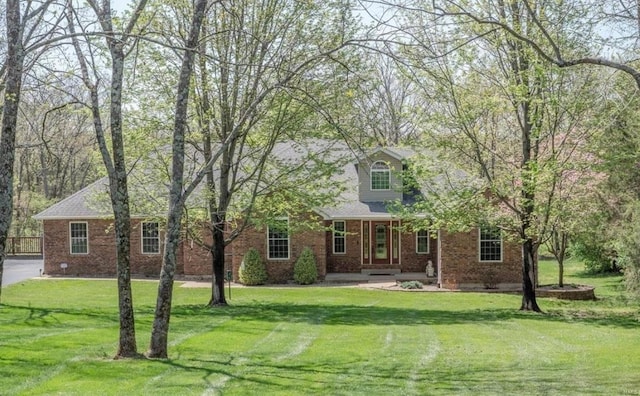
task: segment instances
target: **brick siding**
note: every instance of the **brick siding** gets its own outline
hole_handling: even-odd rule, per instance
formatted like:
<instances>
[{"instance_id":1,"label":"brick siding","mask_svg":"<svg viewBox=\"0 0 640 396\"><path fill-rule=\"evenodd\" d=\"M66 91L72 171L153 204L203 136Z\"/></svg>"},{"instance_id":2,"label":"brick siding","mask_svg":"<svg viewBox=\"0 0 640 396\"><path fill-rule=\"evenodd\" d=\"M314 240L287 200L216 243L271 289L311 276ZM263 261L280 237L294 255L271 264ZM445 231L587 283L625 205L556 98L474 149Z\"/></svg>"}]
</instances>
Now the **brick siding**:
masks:
<instances>
[{"instance_id":1,"label":"brick siding","mask_svg":"<svg viewBox=\"0 0 640 396\"><path fill-rule=\"evenodd\" d=\"M333 253L333 233L329 231L325 234L327 258L327 272L332 273L359 273L361 270L361 253L362 249L361 232L361 220L345 220L345 227L347 235L345 237L345 254L337 254ZM325 227L331 227L333 222L331 221L325 221Z\"/></svg>"},{"instance_id":2,"label":"brick siding","mask_svg":"<svg viewBox=\"0 0 640 396\"><path fill-rule=\"evenodd\" d=\"M431 260L435 269L437 262L437 233L430 233L429 246L429 253L423 254L418 254L416 251L416 236L415 232L405 232L401 234L401 264L402 272L426 272L426 268L429 260Z\"/></svg>"},{"instance_id":3,"label":"brick siding","mask_svg":"<svg viewBox=\"0 0 640 396\"><path fill-rule=\"evenodd\" d=\"M75 220L47 220L43 221L44 236L43 240L44 258L44 270L46 274L55 275L96 276L113 276L117 275L116 266L116 259L115 236L112 220L95 219ZM162 254L142 254L141 241L140 220L132 219L130 264L132 275L158 277L162 261ZM70 247L69 226L70 222L86 222L88 233L88 254L70 254ZM181 263L179 263L178 273L182 273L183 269ZM63 263L68 264L66 269L60 268ZM163 243L163 232L159 242Z\"/></svg>"},{"instance_id":4,"label":"brick siding","mask_svg":"<svg viewBox=\"0 0 640 396\"><path fill-rule=\"evenodd\" d=\"M252 247L256 249L264 260L268 276L268 282L273 283L285 283L293 279L293 271L295 262L298 258L305 247L311 248L315 257L319 280L324 279L327 272L327 254L324 234L325 230L309 230L294 232L290 233L290 250L289 259L267 260L267 232L266 227L258 229L249 226L232 244L232 256L233 276L236 281L239 279L238 272L245 253Z\"/></svg>"},{"instance_id":5,"label":"brick siding","mask_svg":"<svg viewBox=\"0 0 640 396\"><path fill-rule=\"evenodd\" d=\"M284 283L293 279L293 268L304 247L309 246L314 253L320 280L329 272L357 273L361 271L361 220L346 220L346 254L333 254L333 234L321 228L296 232L290 234L290 258L286 260L267 260L267 242L266 229L247 228L226 250L226 267L233 270L233 280L238 281L238 271L245 253L251 247L255 247L264 259L270 283ZM478 255L478 231L476 229L466 233L453 233L441 232L441 286L448 288L515 286L521 284L521 252L519 244L503 240L503 262L480 262ZM86 222L88 226L89 254L70 254L69 237L69 220L44 220L44 269L46 274L81 276L116 276L116 260L115 241L112 221L99 219L83 220L79 219L72 222ZM179 247L177 275L211 277L211 253L188 240ZM432 237L428 254L416 254L415 232L402 232L401 237L401 258L400 267L403 272L424 272L430 259L436 267L438 261L438 241ZM131 271L134 276L158 277L162 261L162 254L141 254L141 243L140 220L134 219L132 223L131 254ZM332 222L325 221L320 224L328 228ZM62 263L67 263L67 269L60 268ZM164 236L161 232L161 244Z\"/></svg>"},{"instance_id":6,"label":"brick siding","mask_svg":"<svg viewBox=\"0 0 640 396\"><path fill-rule=\"evenodd\" d=\"M503 254L503 262L480 262L478 253L479 235L477 228L467 233L448 233L444 231L440 232L441 244L441 278L442 286L446 288L484 288L507 287L521 284L521 250L518 244L504 239L502 244Z\"/></svg>"}]
</instances>

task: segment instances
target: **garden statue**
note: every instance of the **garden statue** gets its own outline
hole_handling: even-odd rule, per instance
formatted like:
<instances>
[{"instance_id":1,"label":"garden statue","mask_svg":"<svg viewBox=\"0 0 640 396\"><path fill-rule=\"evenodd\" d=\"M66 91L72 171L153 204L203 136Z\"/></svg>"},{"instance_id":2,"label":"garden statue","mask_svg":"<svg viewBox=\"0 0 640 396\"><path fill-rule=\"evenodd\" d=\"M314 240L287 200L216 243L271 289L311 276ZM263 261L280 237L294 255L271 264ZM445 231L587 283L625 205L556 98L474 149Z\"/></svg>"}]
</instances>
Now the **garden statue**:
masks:
<instances>
[{"instance_id":1,"label":"garden statue","mask_svg":"<svg viewBox=\"0 0 640 396\"><path fill-rule=\"evenodd\" d=\"M427 277L433 277L435 276L435 272L432 261L430 260L429 259L426 267L426 271Z\"/></svg>"}]
</instances>

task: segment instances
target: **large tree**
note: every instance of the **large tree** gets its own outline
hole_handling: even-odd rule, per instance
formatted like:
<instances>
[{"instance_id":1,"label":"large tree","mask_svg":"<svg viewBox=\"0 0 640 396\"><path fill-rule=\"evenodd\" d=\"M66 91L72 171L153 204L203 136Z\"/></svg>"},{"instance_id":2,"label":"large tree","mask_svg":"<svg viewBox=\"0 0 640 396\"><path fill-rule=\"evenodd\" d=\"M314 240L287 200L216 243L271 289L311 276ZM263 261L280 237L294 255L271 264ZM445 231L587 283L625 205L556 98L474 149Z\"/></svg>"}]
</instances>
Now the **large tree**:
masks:
<instances>
[{"instance_id":1,"label":"large tree","mask_svg":"<svg viewBox=\"0 0 640 396\"><path fill-rule=\"evenodd\" d=\"M185 145L187 126L187 114L191 80L201 28L207 9L208 0L197 0L194 5L193 14L185 46L176 93L172 147L172 161L169 200L163 259L153 324L149 349L146 356L154 358L168 358L168 336L171 311L173 287L182 222L183 208L186 200L196 184L191 184L185 191L184 182Z\"/></svg>"},{"instance_id":2,"label":"large tree","mask_svg":"<svg viewBox=\"0 0 640 396\"><path fill-rule=\"evenodd\" d=\"M23 66L24 62L24 49L22 41L22 32L24 28L21 22L20 4L19 0L11 0L7 2L6 12L8 45L6 66L7 75L4 81L4 101L2 117L2 127L0 145L0 197L0 245L0 283L2 278L6 241L11 224L13 211L13 172L15 149L15 141L19 102L21 90Z\"/></svg>"},{"instance_id":3,"label":"large tree","mask_svg":"<svg viewBox=\"0 0 640 396\"><path fill-rule=\"evenodd\" d=\"M362 136L361 140L363 144L370 146L376 145L387 146L410 144L418 139L421 135L420 126L420 118L428 113L429 101L417 94L418 86L413 80L407 67L393 57L377 52L371 52L363 56L359 86L354 94L354 116L355 128ZM397 45L393 50L388 48L384 51L398 52ZM420 111L415 110L420 107Z\"/></svg>"},{"instance_id":4,"label":"large tree","mask_svg":"<svg viewBox=\"0 0 640 396\"><path fill-rule=\"evenodd\" d=\"M568 2L534 1L491 1L483 5L479 2L467 2L455 0L439 0L434 2L434 13L442 17L457 16L465 22L477 25L481 31L500 30L538 55L547 65L575 69L581 66L594 66L601 70L622 72L622 76L631 77L635 83L635 87L625 84L611 84L610 79L601 86L617 86L621 93L612 98L627 98L618 113L625 113L627 107L634 106L633 96L640 87L640 69L637 65L638 43L640 36L640 3L636 0L624 0L609 2L590 0L580 0ZM578 245L587 248L578 250L601 262L592 264L598 267L607 267L611 264L602 262L616 260L616 254L621 253L621 261L628 266L629 285L640 284L636 275L638 266L636 243L633 239L634 231L629 231L634 223L632 213L636 213L637 201L632 199L612 212L597 214L597 225L608 220L607 232L592 233L582 232ZM499 5L520 6L526 14L529 22L528 29L523 30L511 20L502 18L498 11ZM560 29L568 19L576 21L569 36ZM601 242L606 233L611 245L606 248ZM612 119L621 119L617 116L602 122L608 129ZM620 216L619 212L626 208L627 216ZM621 158L612 162L624 163L627 159ZM614 140L617 135L611 134ZM634 140L624 138L629 142Z\"/></svg>"},{"instance_id":5,"label":"large tree","mask_svg":"<svg viewBox=\"0 0 640 396\"><path fill-rule=\"evenodd\" d=\"M95 17L90 22L99 26L97 32L82 24L84 14L77 11L72 2L68 3L67 18L70 35L80 68L82 81L87 88L90 100L87 106L93 115L93 124L100 152L109 177L109 194L113 211L116 249L120 332L116 357L138 357L136 340L130 265L130 240L131 232L130 209L127 177L128 173L125 153L123 123L123 106L122 102L125 70L125 59L129 51L127 47L135 43L135 37L138 21L146 5L147 0L139 0L126 25L120 30L114 21L110 0L89 0L88 3ZM95 63L96 55L93 39L96 35L103 36L109 56L110 83L108 89L109 102L101 101L100 78L102 65ZM108 129L105 125L102 112L108 103ZM84 48L79 38L85 38ZM76 26L80 28L80 32L76 32ZM112 144L109 148L108 141Z\"/></svg>"},{"instance_id":6,"label":"large tree","mask_svg":"<svg viewBox=\"0 0 640 396\"><path fill-rule=\"evenodd\" d=\"M196 90L198 127L202 137L201 149L206 162L214 164L207 171L208 206L210 229L210 241L207 245L212 257L212 293L209 305L226 305L224 292L225 248L242 230L252 216L256 195L272 194L283 187L283 181L271 179L267 188L265 166L272 156L273 147L280 140L302 140L307 137L320 136L320 131L314 131L310 119L313 112L326 105L332 89L338 87L337 81L344 82L344 70L332 63L332 57L337 58L352 32L352 20L347 3L327 4L320 2L294 3L278 0L261 3L241 1L232 1L210 13L205 28L214 33L212 39L201 44ZM245 220L240 222L229 223L234 196L237 205L242 190L251 191L251 198L236 206L234 216ZM322 167L309 165L314 161L308 160L306 166L317 171ZM220 161L211 161L215 153L220 156ZM303 167L297 164L298 175ZM289 189L296 184L288 183Z\"/></svg>"},{"instance_id":7,"label":"large tree","mask_svg":"<svg viewBox=\"0 0 640 396\"><path fill-rule=\"evenodd\" d=\"M39 2L21 2L17 0L9 0L6 4L6 56L0 65L0 91L3 95L2 106L2 119L0 137L0 293L7 237L11 226L13 213L13 185L15 150L20 100L23 81L27 71L39 57L46 47L47 43L60 24L62 17L53 13L49 13L49 8L55 3L51 0Z\"/></svg>"},{"instance_id":8,"label":"large tree","mask_svg":"<svg viewBox=\"0 0 640 396\"><path fill-rule=\"evenodd\" d=\"M501 30L520 43L534 51L545 61L562 68L584 65L601 66L623 72L632 78L640 89L640 70L635 64L640 34L640 8L637 0L623 0L612 2L605 2L594 0L581 0L562 2L543 0L492 0L488 2L451 0L435 0L432 10L435 15L442 17L457 16L465 23L474 23L480 26L481 31ZM519 8L527 20L527 28L523 30L521 25L500 13L502 8ZM566 32L560 32L558 28L571 19L580 23L575 24L571 33L571 39L567 40ZM584 44L581 51L575 51L576 43ZM609 55L603 57L602 52Z\"/></svg>"},{"instance_id":9,"label":"large tree","mask_svg":"<svg viewBox=\"0 0 640 396\"><path fill-rule=\"evenodd\" d=\"M38 236L41 232L41 226L32 216L58 200L70 195L94 181L101 169L101 161L95 155L96 140L95 135L87 132L92 126L91 114L86 111L78 99L69 97L68 91L76 91L81 98L84 89L75 79L67 77L54 82L56 75L50 72L46 86L30 84L28 79L22 95L18 134L16 142L14 217L11 234L15 236Z\"/></svg>"},{"instance_id":10,"label":"large tree","mask_svg":"<svg viewBox=\"0 0 640 396\"><path fill-rule=\"evenodd\" d=\"M345 54L341 49L345 47L352 28L348 5L342 2L339 7L318 2L294 3L275 1L264 3L234 1L208 11L199 45L193 84L193 105L190 109L187 140L191 145L187 153L194 156L187 161L190 165L207 164L185 177L186 192L204 176L206 180L205 193L188 202L186 222L199 221L209 226L207 235L190 232L189 237L195 239L211 252L213 277L210 305L225 305L224 285L225 275L224 249L247 225L256 206L256 198L287 189L300 192L300 183L291 182L306 177L315 181L311 174L318 176L329 168L311 156L296 164L279 164L287 177L275 178L266 168L274 167L272 149L280 140L297 140L303 147L305 138L336 136L334 115L338 100L348 100L348 69L340 64ZM146 72L152 66L154 71L175 68L180 58L179 48L184 47L175 38L181 36L191 14L190 8L175 4L166 4L158 10L164 20L174 20L179 22L170 26L163 25L156 42L168 43L147 52L150 62L140 62L143 75L153 80L150 89L156 93L144 109L153 112L155 119L165 120L168 85L174 82L171 78L157 79L157 73ZM321 191L314 198L307 196L310 205L325 195ZM162 168L166 162L160 149L156 155ZM195 228L188 225L186 230L194 232ZM321 13L326 19L316 19Z\"/></svg>"},{"instance_id":11,"label":"large tree","mask_svg":"<svg viewBox=\"0 0 640 396\"><path fill-rule=\"evenodd\" d=\"M638 232L638 216L640 216L640 144L640 118L638 96L634 93L625 93L628 85L626 78L617 80L621 94L610 97L607 104L613 111L613 115L607 119L605 132L596 139L593 143L597 155L595 165L607 176L603 187L594 191L598 200L606 209L581 220L592 226L577 235L572 251L585 262L587 269L594 272L616 271L623 268L629 290L636 292L640 291L640 240Z\"/></svg>"},{"instance_id":12,"label":"large tree","mask_svg":"<svg viewBox=\"0 0 640 396\"><path fill-rule=\"evenodd\" d=\"M479 220L501 225L514 231L522 250L522 277L523 295L521 309L540 311L535 296L535 258L538 248L557 221L563 199L561 187L567 185L568 170L581 171L575 167L578 149L588 138L588 121L594 114L595 106L591 96L593 76L572 76L557 69L544 67L544 59L534 50L504 31L493 29L482 30L483 25L469 24L457 14L451 13L445 18L432 8L409 10L408 23L399 29L410 36L408 51L412 55L409 59L415 69L425 93L439 102L432 117L433 141L445 148L445 154L459 166L484 180L489 202L488 209ZM523 35L529 34L535 23L531 7L518 2L500 3L485 6ZM547 8L535 8L539 14L557 12ZM568 19L564 28L574 20Z\"/></svg>"}]
</instances>

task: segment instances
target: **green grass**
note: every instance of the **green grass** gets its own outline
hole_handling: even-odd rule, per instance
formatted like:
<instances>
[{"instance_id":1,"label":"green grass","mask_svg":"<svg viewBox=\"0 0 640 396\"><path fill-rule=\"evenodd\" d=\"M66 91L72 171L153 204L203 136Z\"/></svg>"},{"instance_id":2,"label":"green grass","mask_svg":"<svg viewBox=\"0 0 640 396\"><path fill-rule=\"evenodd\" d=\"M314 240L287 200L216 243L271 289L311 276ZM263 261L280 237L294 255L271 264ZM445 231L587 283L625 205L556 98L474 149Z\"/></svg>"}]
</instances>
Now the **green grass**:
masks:
<instances>
[{"instance_id":1,"label":"green grass","mask_svg":"<svg viewBox=\"0 0 640 396\"><path fill-rule=\"evenodd\" d=\"M564 270L565 268L564 281L565 284L588 284L596 287L596 294L600 297L624 297L625 287L623 277L618 274L598 274L594 275L585 273L584 266L580 261L573 259L565 261ZM539 264L539 283L543 285L548 284L558 284L558 268L556 260L541 260Z\"/></svg>"},{"instance_id":2,"label":"green grass","mask_svg":"<svg viewBox=\"0 0 640 396\"><path fill-rule=\"evenodd\" d=\"M214 395L329 394L333 395L440 394L577 394L640 394L640 314L636 301L624 295L619 277L586 277L577 263L568 265L567 283L596 283L599 301L575 302L539 299L545 315L518 311L520 296L496 293L400 292L335 287L273 288L266 287L233 289L230 308L209 309L202 306L208 299L208 289L189 289L176 287L170 337L170 361L112 360L117 344L116 282L92 280L38 280L12 285L3 290L3 304L0 308L0 395L95 395ZM134 282L138 343L141 351L146 350L155 302L156 282ZM554 282L554 265L543 261L541 278Z\"/></svg>"}]
</instances>

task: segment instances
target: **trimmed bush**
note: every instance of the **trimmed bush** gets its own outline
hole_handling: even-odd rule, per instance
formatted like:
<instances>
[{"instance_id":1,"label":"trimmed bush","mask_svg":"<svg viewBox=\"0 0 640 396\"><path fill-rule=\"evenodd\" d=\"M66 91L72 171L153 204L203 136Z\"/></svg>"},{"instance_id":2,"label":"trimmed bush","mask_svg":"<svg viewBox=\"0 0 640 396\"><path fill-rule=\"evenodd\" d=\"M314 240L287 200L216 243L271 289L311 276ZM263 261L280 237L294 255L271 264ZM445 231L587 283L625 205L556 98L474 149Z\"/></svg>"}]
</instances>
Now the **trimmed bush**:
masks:
<instances>
[{"instance_id":1,"label":"trimmed bush","mask_svg":"<svg viewBox=\"0 0 640 396\"><path fill-rule=\"evenodd\" d=\"M259 253L255 248L250 248L247 252L244 257L239 270L239 278L240 282L246 285L261 285L265 283L268 278L264 262L262 260Z\"/></svg>"},{"instance_id":2,"label":"trimmed bush","mask_svg":"<svg viewBox=\"0 0 640 396\"><path fill-rule=\"evenodd\" d=\"M421 289L423 288L423 284L419 281L405 281L400 284L400 287L404 289Z\"/></svg>"},{"instance_id":3,"label":"trimmed bush","mask_svg":"<svg viewBox=\"0 0 640 396\"><path fill-rule=\"evenodd\" d=\"M305 247L302 252L300 256L296 262L294 266L294 281L299 284L303 285L315 283L317 279L318 275L316 264L316 260L312 251L309 247Z\"/></svg>"}]
</instances>

